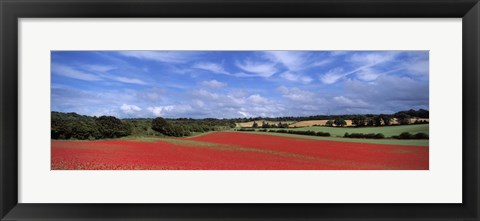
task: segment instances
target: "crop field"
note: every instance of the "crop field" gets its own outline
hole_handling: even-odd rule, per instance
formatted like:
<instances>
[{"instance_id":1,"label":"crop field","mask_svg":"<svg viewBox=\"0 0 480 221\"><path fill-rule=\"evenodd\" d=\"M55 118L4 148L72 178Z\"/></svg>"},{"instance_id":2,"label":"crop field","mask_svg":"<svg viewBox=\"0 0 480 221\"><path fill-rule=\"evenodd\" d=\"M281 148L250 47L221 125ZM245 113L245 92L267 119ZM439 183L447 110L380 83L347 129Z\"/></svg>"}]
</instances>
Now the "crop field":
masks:
<instances>
[{"instance_id":1,"label":"crop field","mask_svg":"<svg viewBox=\"0 0 480 221\"><path fill-rule=\"evenodd\" d=\"M371 133L381 133L388 137L399 135L403 132L408 132L413 134L421 132L429 134L429 124L417 124L415 125L404 125L392 126L370 127L362 127L358 128L352 127L336 127L318 126L306 127L290 129L291 130L305 131L309 130L319 132L317 131L328 132L333 136L342 136L346 133L362 133L366 134Z\"/></svg>"},{"instance_id":2,"label":"crop field","mask_svg":"<svg viewBox=\"0 0 480 221\"><path fill-rule=\"evenodd\" d=\"M254 123L255 122L257 123L260 128L263 124L263 122L267 123L271 125L276 125L280 123L287 124L291 124L294 122L290 121L265 121L261 120L259 121L255 121L245 122L236 123L237 127L252 127Z\"/></svg>"},{"instance_id":3,"label":"crop field","mask_svg":"<svg viewBox=\"0 0 480 221\"><path fill-rule=\"evenodd\" d=\"M309 139L296 137L272 136L274 135L237 132L214 132L198 136L186 138L136 138L90 141L70 141L52 140L51 159L51 169L56 170L129 170L133 169L144 170L429 170L429 146L394 145L376 144Z\"/></svg>"},{"instance_id":4,"label":"crop field","mask_svg":"<svg viewBox=\"0 0 480 221\"><path fill-rule=\"evenodd\" d=\"M289 124L289 127L308 127L316 125L325 126L328 120L308 120L306 121L302 121L296 122L292 124ZM350 120L345 120L346 124L346 126L350 126L352 125L352 121Z\"/></svg>"}]
</instances>

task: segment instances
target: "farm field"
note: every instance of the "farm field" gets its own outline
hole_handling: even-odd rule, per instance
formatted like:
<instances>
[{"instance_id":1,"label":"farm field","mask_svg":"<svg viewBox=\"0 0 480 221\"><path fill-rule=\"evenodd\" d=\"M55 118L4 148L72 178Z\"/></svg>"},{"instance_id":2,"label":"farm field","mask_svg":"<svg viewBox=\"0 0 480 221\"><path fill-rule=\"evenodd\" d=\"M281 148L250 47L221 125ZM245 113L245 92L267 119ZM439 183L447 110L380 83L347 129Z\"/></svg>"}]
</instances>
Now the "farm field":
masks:
<instances>
[{"instance_id":1,"label":"farm field","mask_svg":"<svg viewBox=\"0 0 480 221\"><path fill-rule=\"evenodd\" d=\"M294 122L290 121L265 121L261 120L259 121L255 121L243 122L236 123L237 127L252 127L254 123L255 122L257 123L260 128L263 124L263 122L267 123L271 125L274 124L276 125L280 123L292 124Z\"/></svg>"},{"instance_id":2,"label":"farm field","mask_svg":"<svg viewBox=\"0 0 480 221\"><path fill-rule=\"evenodd\" d=\"M307 131L309 130L319 132L317 131L328 132L333 136L342 136L346 133L362 133L366 134L371 133L381 133L388 137L399 135L403 132L408 132L412 134L421 132L429 134L429 124L417 124L415 125L406 125L392 126L370 127L362 127L358 128L352 127L335 127L317 126L297 128L290 129L288 130Z\"/></svg>"},{"instance_id":3,"label":"farm field","mask_svg":"<svg viewBox=\"0 0 480 221\"><path fill-rule=\"evenodd\" d=\"M351 143L360 143L377 144L394 145L417 146L429 146L429 140L425 139L387 139L389 138L383 139L369 139L355 138L333 137L313 136L294 134L283 133L265 132L249 132L251 131L246 132L242 131L242 133L247 133L263 135L267 135L285 137L297 138L306 139L320 140L329 141L335 141Z\"/></svg>"},{"instance_id":4,"label":"farm field","mask_svg":"<svg viewBox=\"0 0 480 221\"><path fill-rule=\"evenodd\" d=\"M376 144L310 139L295 137L274 136L267 134L261 134L238 132L214 132L198 136L185 138L137 138L91 141L70 141L52 140L51 160L51 168L55 170L128 170L132 169L145 170L422 170L429 169L429 146L394 145Z\"/></svg>"}]
</instances>

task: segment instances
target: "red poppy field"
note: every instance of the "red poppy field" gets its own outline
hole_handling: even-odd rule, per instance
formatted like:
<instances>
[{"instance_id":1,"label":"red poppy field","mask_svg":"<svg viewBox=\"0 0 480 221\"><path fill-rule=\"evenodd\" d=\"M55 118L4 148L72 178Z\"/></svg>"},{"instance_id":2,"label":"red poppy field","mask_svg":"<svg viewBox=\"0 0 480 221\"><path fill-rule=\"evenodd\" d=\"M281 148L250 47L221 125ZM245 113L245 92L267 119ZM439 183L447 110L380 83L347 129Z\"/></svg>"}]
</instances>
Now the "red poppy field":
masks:
<instances>
[{"instance_id":1,"label":"red poppy field","mask_svg":"<svg viewBox=\"0 0 480 221\"><path fill-rule=\"evenodd\" d=\"M72 141L52 140L51 157L51 170L57 170L429 170L429 146L411 146L357 143L307 139L236 132L216 132L194 137L188 138L142 139L89 141Z\"/></svg>"}]
</instances>

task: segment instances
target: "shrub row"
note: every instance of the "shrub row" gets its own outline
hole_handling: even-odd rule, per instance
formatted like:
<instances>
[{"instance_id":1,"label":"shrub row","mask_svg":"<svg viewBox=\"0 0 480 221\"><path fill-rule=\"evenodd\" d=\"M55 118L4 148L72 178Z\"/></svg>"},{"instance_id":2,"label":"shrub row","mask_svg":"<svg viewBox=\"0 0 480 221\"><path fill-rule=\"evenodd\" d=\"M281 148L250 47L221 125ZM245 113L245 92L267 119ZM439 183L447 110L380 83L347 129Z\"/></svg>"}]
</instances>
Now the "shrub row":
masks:
<instances>
[{"instance_id":1,"label":"shrub row","mask_svg":"<svg viewBox=\"0 0 480 221\"><path fill-rule=\"evenodd\" d=\"M401 139L429 139L429 135L425 133L422 132L414 134L410 134L409 132L404 132L397 136L392 136L392 138Z\"/></svg>"},{"instance_id":2,"label":"shrub row","mask_svg":"<svg viewBox=\"0 0 480 221\"><path fill-rule=\"evenodd\" d=\"M237 129L237 131L255 131L255 129L247 128L239 128L241 129Z\"/></svg>"},{"instance_id":3,"label":"shrub row","mask_svg":"<svg viewBox=\"0 0 480 221\"><path fill-rule=\"evenodd\" d=\"M279 130L269 130L269 132L283 133L294 134L302 135L315 136L324 136L326 137L331 136L330 133L326 132L322 132L308 131L304 131L286 130L283 129Z\"/></svg>"},{"instance_id":4,"label":"shrub row","mask_svg":"<svg viewBox=\"0 0 480 221\"><path fill-rule=\"evenodd\" d=\"M344 137L351 138L360 138L377 139L381 139L385 138L384 134L380 133L375 134L373 133L368 134L358 133L354 133L350 134L345 132Z\"/></svg>"}]
</instances>

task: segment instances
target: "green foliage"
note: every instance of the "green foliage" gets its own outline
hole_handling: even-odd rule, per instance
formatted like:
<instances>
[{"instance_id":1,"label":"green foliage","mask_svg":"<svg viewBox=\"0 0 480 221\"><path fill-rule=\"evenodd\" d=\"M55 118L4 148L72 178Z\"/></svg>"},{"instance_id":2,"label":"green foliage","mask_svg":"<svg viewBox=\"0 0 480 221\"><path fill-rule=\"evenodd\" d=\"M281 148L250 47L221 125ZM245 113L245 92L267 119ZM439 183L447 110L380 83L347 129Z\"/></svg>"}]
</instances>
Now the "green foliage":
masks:
<instances>
[{"instance_id":1,"label":"green foliage","mask_svg":"<svg viewBox=\"0 0 480 221\"><path fill-rule=\"evenodd\" d=\"M334 121L333 120L329 120L326 122L326 126L328 126L332 127L334 125Z\"/></svg>"},{"instance_id":2,"label":"green foliage","mask_svg":"<svg viewBox=\"0 0 480 221\"><path fill-rule=\"evenodd\" d=\"M112 116L102 116L100 117L95 119L95 122L97 126L98 132L101 134L102 138L113 138L122 137L130 135L132 130L131 129L130 125L127 124L116 118Z\"/></svg>"},{"instance_id":3,"label":"green foliage","mask_svg":"<svg viewBox=\"0 0 480 221\"><path fill-rule=\"evenodd\" d=\"M109 116L95 117L84 116L73 113L69 113L51 112L51 139L77 139L82 140L91 139L89 140L98 139L120 137L131 135L131 129L130 125L114 117Z\"/></svg>"},{"instance_id":4,"label":"green foliage","mask_svg":"<svg viewBox=\"0 0 480 221\"><path fill-rule=\"evenodd\" d=\"M345 132L344 137L349 138L359 138L376 139L381 139L385 138L384 134L380 133L375 134L373 133L366 134L360 133L354 133L350 134Z\"/></svg>"},{"instance_id":5,"label":"green foliage","mask_svg":"<svg viewBox=\"0 0 480 221\"><path fill-rule=\"evenodd\" d=\"M301 131L289 130L282 129L278 130L270 130L267 132L282 133L294 134L301 135L314 136L318 136L329 137L330 135L330 133L326 132L320 132L322 131L317 132L313 131ZM259 131L265 132L267 131L260 130Z\"/></svg>"},{"instance_id":6,"label":"green foliage","mask_svg":"<svg viewBox=\"0 0 480 221\"><path fill-rule=\"evenodd\" d=\"M412 134L408 132L404 132L397 136L393 136L393 138L402 139L429 139L429 135L425 133L419 132L421 133Z\"/></svg>"},{"instance_id":7,"label":"green foliage","mask_svg":"<svg viewBox=\"0 0 480 221\"><path fill-rule=\"evenodd\" d=\"M400 114L395 114L395 116L397 119L399 124L402 125L408 125L410 123L409 119L411 116L404 113L398 113Z\"/></svg>"},{"instance_id":8,"label":"green foliage","mask_svg":"<svg viewBox=\"0 0 480 221\"><path fill-rule=\"evenodd\" d=\"M228 119L216 119L210 118L202 119L180 118L176 119L172 119L154 118L151 124L151 128L155 131L166 136L180 137L193 135L191 133L202 133L212 131L228 130L236 127L235 121ZM147 118L143 120L148 120Z\"/></svg>"},{"instance_id":9,"label":"green foliage","mask_svg":"<svg viewBox=\"0 0 480 221\"><path fill-rule=\"evenodd\" d=\"M352 120L352 124L356 126L356 127L360 127L365 126L365 125L367 121L366 117L363 115L357 115L359 116L355 116Z\"/></svg>"},{"instance_id":10,"label":"green foliage","mask_svg":"<svg viewBox=\"0 0 480 221\"><path fill-rule=\"evenodd\" d=\"M419 124L411 125L402 125L371 127L336 127L318 126L298 128L291 128L291 130L303 130L322 131L331 133L332 136L336 136L343 137L345 133L361 133L365 134L374 133L383 133L386 137L390 137L398 135L403 132L409 132L413 134L418 133L424 133L429 134L429 124Z\"/></svg>"},{"instance_id":11,"label":"green foliage","mask_svg":"<svg viewBox=\"0 0 480 221\"><path fill-rule=\"evenodd\" d=\"M342 118L338 118L334 120L334 124L338 127L342 127L346 125L348 123Z\"/></svg>"}]
</instances>

